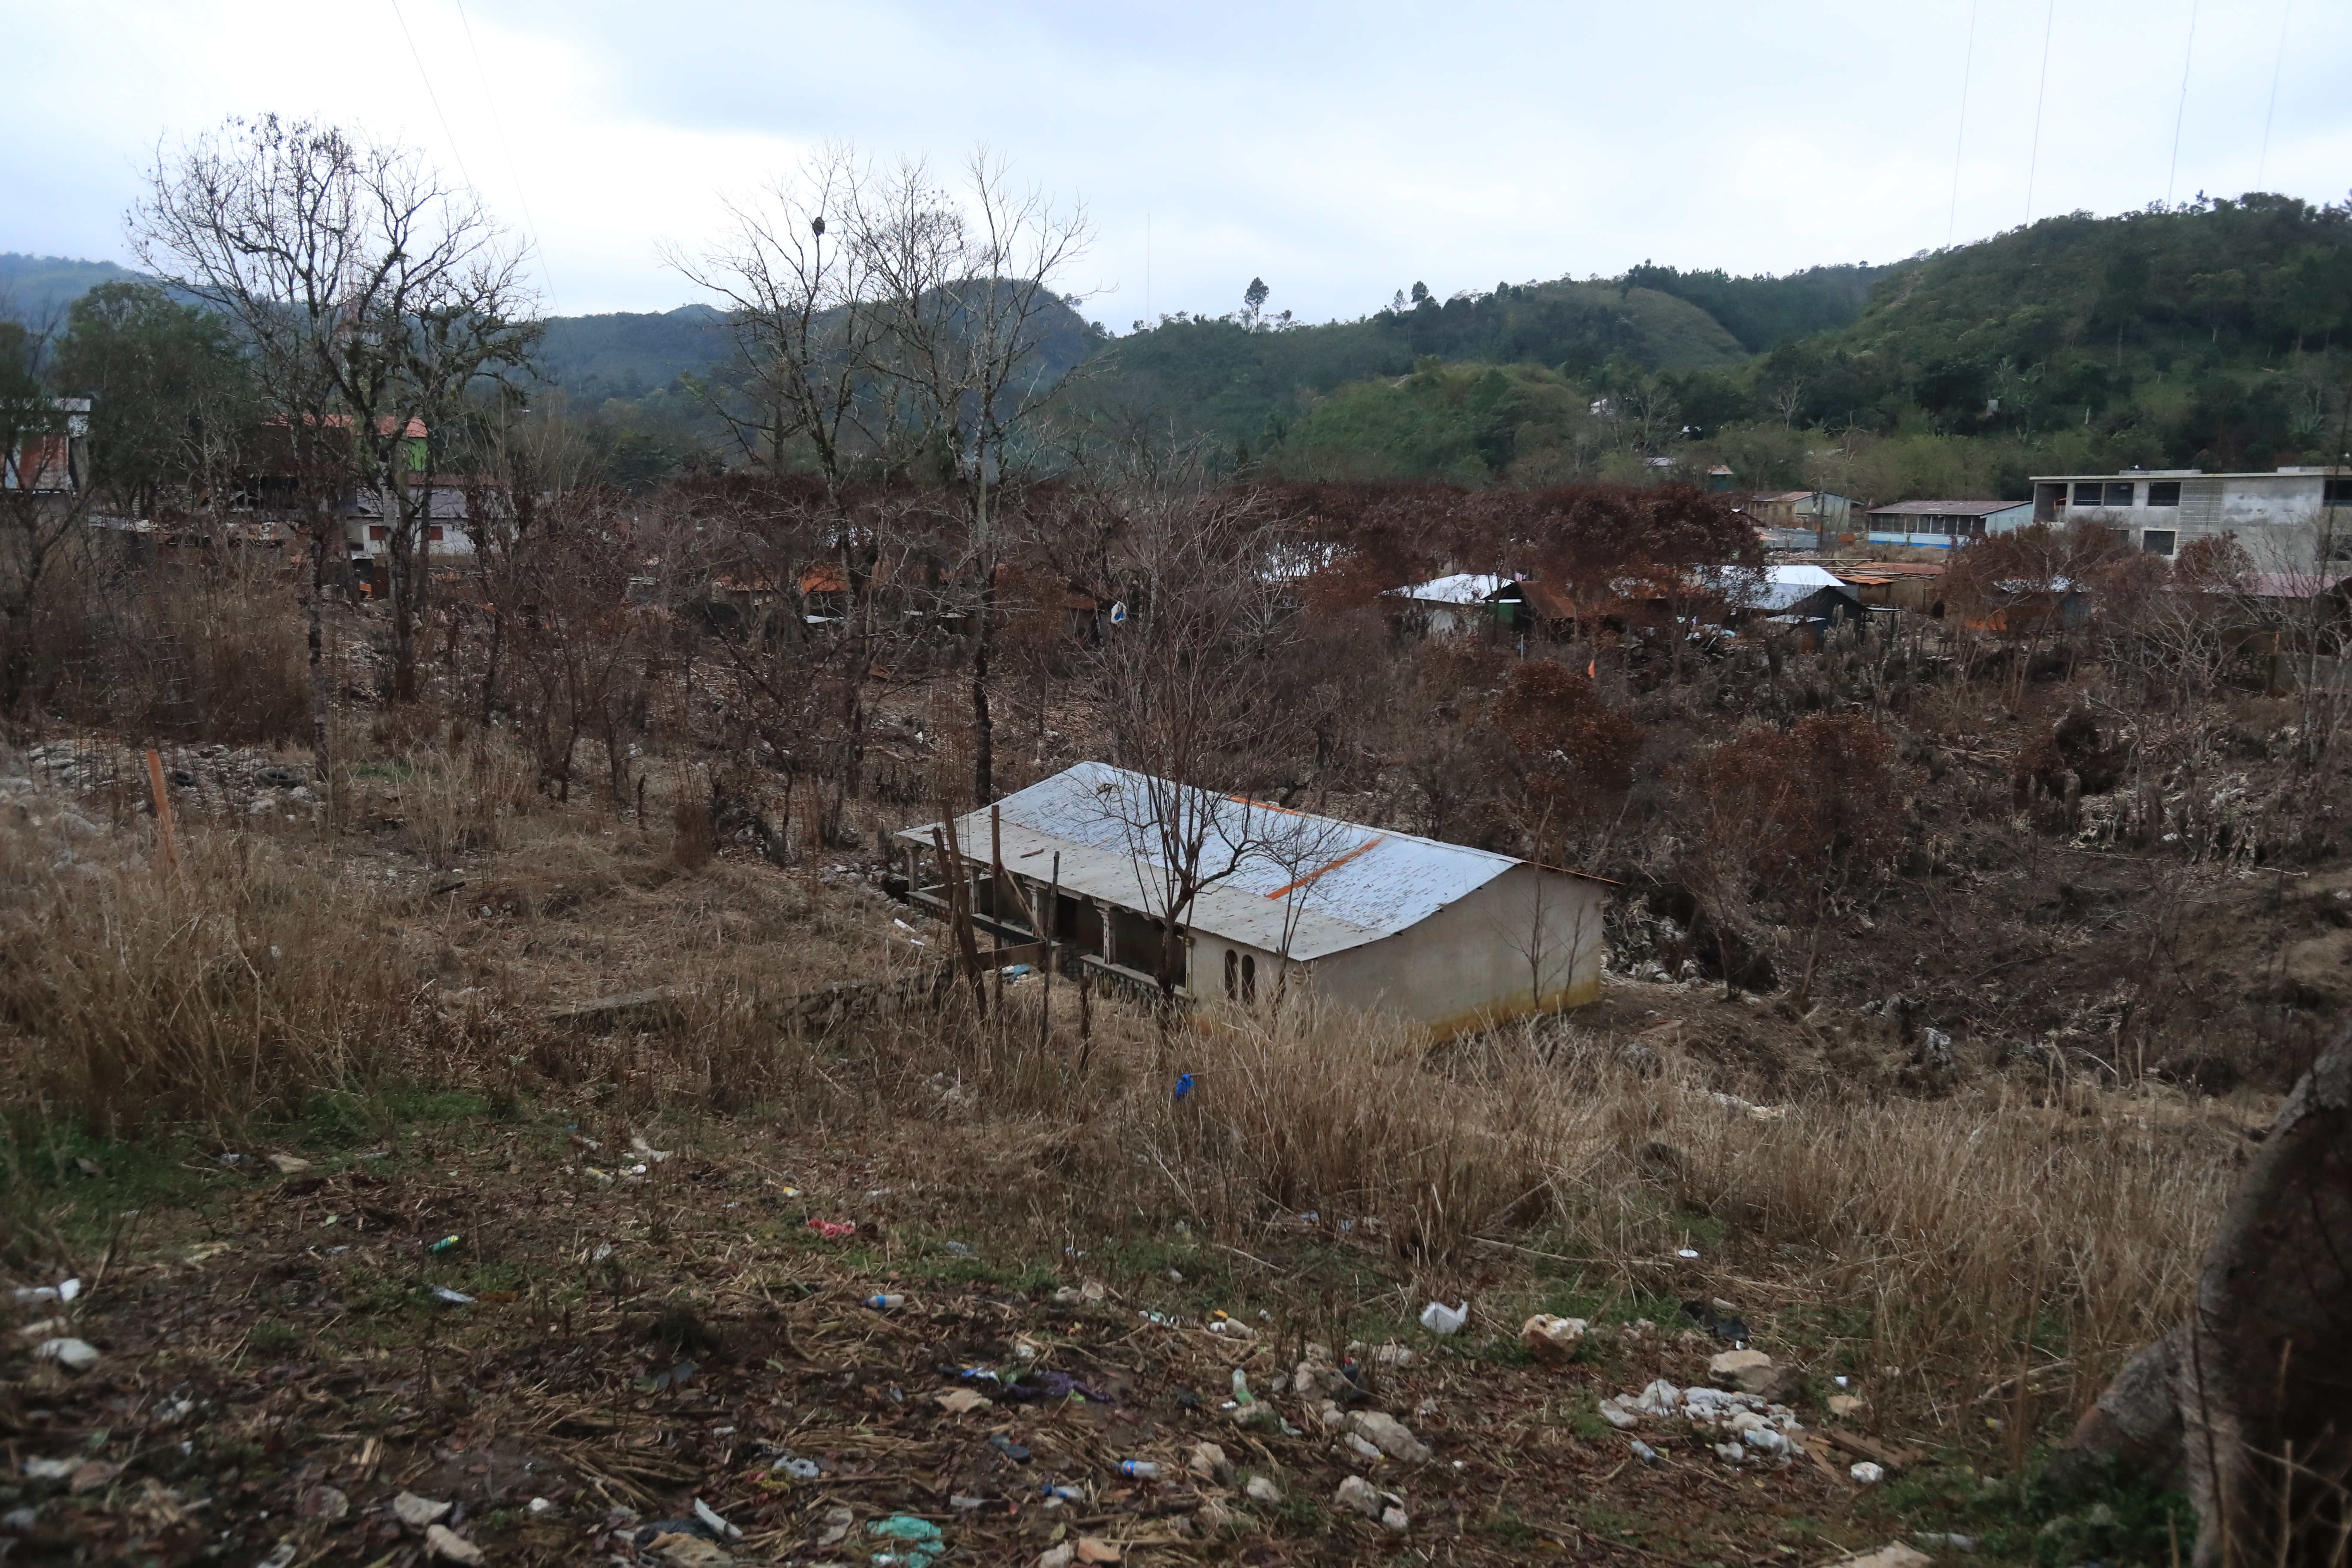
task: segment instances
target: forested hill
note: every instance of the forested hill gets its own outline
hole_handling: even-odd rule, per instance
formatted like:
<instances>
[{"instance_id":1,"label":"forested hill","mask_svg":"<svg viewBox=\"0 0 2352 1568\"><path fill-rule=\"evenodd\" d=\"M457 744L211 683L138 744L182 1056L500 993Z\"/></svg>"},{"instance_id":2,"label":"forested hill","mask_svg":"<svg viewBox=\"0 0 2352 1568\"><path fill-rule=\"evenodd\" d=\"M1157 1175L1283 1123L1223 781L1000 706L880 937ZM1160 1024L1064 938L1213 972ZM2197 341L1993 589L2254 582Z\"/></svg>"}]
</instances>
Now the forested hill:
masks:
<instances>
[{"instance_id":1,"label":"forested hill","mask_svg":"<svg viewBox=\"0 0 2352 1568\"><path fill-rule=\"evenodd\" d=\"M1756 351L1793 335L1848 325L1861 310L1872 282L1893 268L1824 267L1782 278L1731 278L1719 271L1685 273L1648 264L1620 279L1497 285L1490 291L1465 290L1442 300L1421 285L1366 319L1309 326L1290 326L1244 318L1176 315L1108 344L1072 400L1087 415L1158 431L1206 436L1243 447L1274 446L1317 399L1357 381L1399 377L1433 361L1541 366L1583 381L1612 363L1673 374L1737 366Z\"/></svg>"},{"instance_id":2,"label":"forested hill","mask_svg":"<svg viewBox=\"0 0 2352 1568\"><path fill-rule=\"evenodd\" d=\"M41 329L61 321L72 300L100 284L113 281L137 281L140 276L110 262L97 262L11 252L0 254L0 320L16 320Z\"/></svg>"},{"instance_id":3,"label":"forested hill","mask_svg":"<svg viewBox=\"0 0 2352 1568\"><path fill-rule=\"evenodd\" d=\"M1878 285L1873 302L1844 330L1780 346L1752 367L1759 389L1790 391L1799 422L1893 428L1915 410L1946 433L2029 433L2058 426L2142 431L2181 458L2228 464L2268 459L2268 448L2309 446L2329 395L2306 383L2330 381L2329 364L2352 333L2352 206L2315 206L2291 197L2260 195L2108 216L2064 216L1937 255Z\"/></svg>"},{"instance_id":4,"label":"forested hill","mask_svg":"<svg viewBox=\"0 0 2352 1568\"><path fill-rule=\"evenodd\" d=\"M1050 375L1086 364L1054 416L1097 437L1203 440L1223 463L1294 474L1546 483L1595 472L1636 479L1727 465L1743 485L1826 485L1879 498L2012 491L2036 468L2147 464L2232 467L2335 457L2352 371L2352 208L2254 194L2105 217L2074 214L1891 267L1838 264L1772 278L1643 263L1617 279L1503 284L1442 296L1418 284L1361 319L1307 326L1264 313L1265 296L1229 314L1177 314L1114 339L1066 310L1045 355ZM725 432L687 378L729 378L730 337L717 310L696 304L666 312L552 318L547 324L541 372L633 456L615 471L651 483L683 461L724 461ZM53 323L67 302L94 284L133 277L110 264L0 256L0 315ZM1885 437L1904 458L1875 476L1854 468L1856 441Z\"/></svg>"}]
</instances>

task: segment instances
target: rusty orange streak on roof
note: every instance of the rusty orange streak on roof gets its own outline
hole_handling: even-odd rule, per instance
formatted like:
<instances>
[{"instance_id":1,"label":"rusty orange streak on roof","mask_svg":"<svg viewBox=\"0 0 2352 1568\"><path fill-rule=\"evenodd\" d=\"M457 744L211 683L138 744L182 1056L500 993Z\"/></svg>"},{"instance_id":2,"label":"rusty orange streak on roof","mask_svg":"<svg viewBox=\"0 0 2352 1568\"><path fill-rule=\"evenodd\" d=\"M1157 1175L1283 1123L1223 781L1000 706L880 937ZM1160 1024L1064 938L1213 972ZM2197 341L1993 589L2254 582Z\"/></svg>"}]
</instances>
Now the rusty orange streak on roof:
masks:
<instances>
[{"instance_id":1,"label":"rusty orange streak on roof","mask_svg":"<svg viewBox=\"0 0 2352 1568\"><path fill-rule=\"evenodd\" d=\"M1265 896L1271 900L1279 900L1375 847L1384 841L1384 837L1376 837L1340 856L1324 866Z\"/></svg>"}]
</instances>

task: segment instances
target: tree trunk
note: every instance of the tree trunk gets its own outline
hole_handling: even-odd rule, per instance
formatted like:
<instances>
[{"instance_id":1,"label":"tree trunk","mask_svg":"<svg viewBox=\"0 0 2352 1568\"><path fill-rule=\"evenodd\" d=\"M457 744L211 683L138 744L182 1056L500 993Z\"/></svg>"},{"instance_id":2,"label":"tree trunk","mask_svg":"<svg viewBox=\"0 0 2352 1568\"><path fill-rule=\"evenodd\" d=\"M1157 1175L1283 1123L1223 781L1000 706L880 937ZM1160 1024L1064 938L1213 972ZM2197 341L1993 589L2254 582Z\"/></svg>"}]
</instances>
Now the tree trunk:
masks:
<instances>
[{"instance_id":1,"label":"tree trunk","mask_svg":"<svg viewBox=\"0 0 2352 1568\"><path fill-rule=\"evenodd\" d=\"M310 587L307 606L306 647L310 687L314 768L320 796L331 799L331 763L330 723L330 678L324 657L323 602L328 584L329 532L337 529L334 518L328 514L313 517L310 531Z\"/></svg>"},{"instance_id":2,"label":"tree trunk","mask_svg":"<svg viewBox=\"0 0 2352 1568\"><path fill-rule=\"evenodd\" d=\"M2352 1468L2352 1367L2342 1352L2352 1317L2352 1029L2346 1030L2321 1056L2288 1097L2230 1205L2203 1262L2190 1320L2134 1358L2078 1426L2069 1447L2160 1475L2181 1473L2200 1517L2195 1568L2327 1561L2339 1547L2338 1531L2352 1516L2343 1484Z\"/></svg>"},{"instance_id":3,"label":"tree trunk","mask_svg":"<svg viewBox=\"0 0 2352 1568\"><path fill-rule=\"evenodd\" d=\"M974 797L977 804L987 804L996 799L992 784L993 739L989 685L991 652L994 629L995 583L992 570L983 574L978 614L977 639L972 666L971 696L973 717Z\"/></svg>"}]
</instances>

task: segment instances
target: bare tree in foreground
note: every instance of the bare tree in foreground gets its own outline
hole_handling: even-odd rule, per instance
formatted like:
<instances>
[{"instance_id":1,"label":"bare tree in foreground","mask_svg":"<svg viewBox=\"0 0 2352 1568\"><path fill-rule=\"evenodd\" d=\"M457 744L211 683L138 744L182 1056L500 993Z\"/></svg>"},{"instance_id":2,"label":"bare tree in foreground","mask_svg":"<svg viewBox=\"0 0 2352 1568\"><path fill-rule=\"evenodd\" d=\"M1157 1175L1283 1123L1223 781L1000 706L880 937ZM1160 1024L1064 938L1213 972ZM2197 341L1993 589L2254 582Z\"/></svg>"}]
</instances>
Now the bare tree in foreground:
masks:
<instances>
[{"instance_id":1,"label":"bare tree in foreground","mask_svg":"<svg viewBox=\"0 0 2352 1568\"><path fill-rule=\"evenodd\" d=\"M912 397L927 427L925 434L967 501L968 553L978 586L971 687L975 800L994 798L991 662L997 633L996 570L1002 557L991 492L1009 479L1043 411L1071 382L1047 357L1049 337L1073 322L1069 298L1054 292L1055 282L1085 253L1092 234L1083 207L1057 208L1037 190L1014 188L1002 163L983 150L973 154L960 189L943 186L919 163L904 164L859 210L858 219L870 277L886 309L883 371Z\"/></svg>"},{"instance_id":2,"label":"bare tree in foreground","mask_svg":"<svg viewBox=\"0 0 2352 1568\"><path fill-rule=\"evenodd\" d=\"M0 321L0 713L10 712L24 698L34 649L37 611L43 585L87 521L90 489L84 461L87 413L68 411L51 396L42 372L48 334L10 321Z\"/></svg>"},{"instance_id":3,"label":"bare tree in foreground","mask_svg":"<svg viewBox=\"0 0 2352 1568\"><path fill-rule=\"evenodd\" d=\"M275 465L293 484L310 560L309 601L313 743L322 789L331 783L321 609L344 525L339 510L356 487L374 486L385 499L392 548L396 683L413 692L414 637L430 487L410 502L411 421L443 414L480 374L522 362L533 340L516 258L475 198L447 186L410 151L367 142L332 126L268 117L237 120L157 160L130 222L132 248L151 272L222 313L239 333L272 426Z\"/></svg>"},{"instance_id":4,"label":"bare tree in foreground","mask_svg":"<svg viewBox=\"0 0 2352 1568\"><path fill-rule=\"evenodd\" d=\"M1123 496L1129 524L1117 564L1131 605L1127 621L1108 630L1091 669L1109 723L1113 760L1134 772L1130 784L1104 795L1100 809L1118 825L1138 872L1139 900L1160 931L1154 975L1165 1001L1184 983L1184 933L1201 894L1257 863L1307 871L1326 858L1310 839L1329 830L1321 821L1254 798L1287 721L1272 700L1275 668L1294 632L1271 562L1275 539L1250 497L1156 487ZM1284 945L1296 930L1297 910L1285 905Z\"/></svg>"}]
</instances>

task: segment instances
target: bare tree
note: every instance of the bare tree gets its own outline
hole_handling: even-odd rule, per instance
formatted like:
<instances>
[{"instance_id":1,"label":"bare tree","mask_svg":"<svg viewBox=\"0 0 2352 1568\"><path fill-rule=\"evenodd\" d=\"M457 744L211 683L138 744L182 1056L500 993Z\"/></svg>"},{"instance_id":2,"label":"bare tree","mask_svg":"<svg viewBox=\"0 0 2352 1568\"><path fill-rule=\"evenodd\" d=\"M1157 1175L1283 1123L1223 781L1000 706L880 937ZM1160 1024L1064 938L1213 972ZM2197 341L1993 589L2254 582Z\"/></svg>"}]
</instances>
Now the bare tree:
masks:
<instances>
[{"instance_id":1,"label":"bare tree","mask_svg":"<svg viewBox=\"0 0 2352 1568\"><path fill-rule=\"evenodd\" d=\"M423 446L402 445L388 470L378 468L382 489L394 504L388 543L395 701L416 700L415 632L428 600L435 496L452 489L439 482L430 444L489 380L525 365L541 333L520 276L520 255L497 247L497 231L469 199L442 211L422 257L407 257L388 295L380 334L396 362L385 422L405 432L421 424ZM405 211L431 201L419 188L378 195L383 211ZM467 516L469 534L478 525L469 508ZM400 177L415 178L413 164Z\"/></svg>"},{"instance_id":2,"label":"bare tree","mask_svg":"<svg viewBox=\"0 0 2352 1568\"><path fill-rule=\"evenodd\" d=\"M43 585L87 521L91 493L87 462L88 405L71 406L52 396L44 373L49 333L14 322L0 321L0 712L11 711L24 697L36 638L35 622Z\"/></svg>"},{"instance_id":3,"label":"bare tree","mask_svg":"<svg viewBox=\"0 0 2352 1568\"><path fill-rule=\"evenodd\" d=\"M1012 478L1020 442L1034 433L1040 413L1070 384L1045 352L1055 331L1069 325L1071 297L1055 292L1055 283L1085 251L1092 236L1083 206L1057 207L1035 188L1014 188L1003 163L983 150L971 156L960 189L943 187L921 163L905 163L859 206L857 242L885 313L882 371L914 397L927 441L966 502L969 557L978 588L971 682L975 799L983 803L994 796L990 663L996 631L995 572L1000 557L992 490Z\"/></svg>"},{"instance_id":4,"label":"bare tree","mask_svg":"<svg viewBox=\"0 0 2352 1568\"><path fill-rule=\"evenodd\" d=\"M1287 721L1270 698L1273 670L1294 633L1273 564L1276 541L1251 496L1165 485L1106 499L1128 514L1117 558L1129 616L1108 631L1089 669L1108 724L1113 759L1130 771L1102 798L1100 810L1119 827L1137 871L1141 906L1160 930L1160 952L1153 976L1166 1000L1185 982L1183 939L1202 893L1250 869L1307 864L1317 847L1301 839L1321 830L1320 820L1257 800L1269 757L1279 754ZM1296 911L1285 911L1285 944L1296 924Z\"/></svg>"},{"instance_id":5,"label":"bare tree","mask_svg":"<svg viewBox=\"0 0 2352 1568\"><path fill-rule=\"evenodd\" d=\"M342 529L341 509L362 485L404 497L412 424L494 365L518 363L530 344L515 258L475 199L446 185L409 150L367 142L333 126L269 117L229 120L219 131L158 157L129 222L132 249L151 272L223 313L241 336L279 446L278 462L292 483L311 562L308 598L313 742L322 788L331 782L322 606ZM408 548L395 543L395 652L413 658L414 585L401 586ZM423 528L422 513L401 505L396 531Z\"/></svg>"},{"instance_id":6,"label":"bare tree","mask_svg":"<svg viewBox=\"0 0 2352 1568\"><path fill-rule=\"evenodd\" d=\"M835 663L845 741L841 787L849 798L860 794L866 732L866 679L877 630L872 581L881 555L880 540L855 516L845 489L858 467L885 470L907 457L908 388L885 373L891 311L873 258L879 247L866 196L867 177L846 148L828 148L813 157L796 175L774 183L764 203L732 208L736 232L701 261L672 258L684 276L727 301L727 325L737 352L730 395L712 399L749 458L780 475L800 460L823 482L843 592Z\"/></svg>"},{"instance_id":7,"label":"bare tree","mask_svg":"<svg viewBox=\"0 0 2352 1568\"><path fill-rule=\"evenodd\" d=\"M1796 416L1802 410L1807 384L1802 376L1791 375L1769 389L1767 394L1768 405L1782 416L1785 425L1792 426Z\"/></svg>"}]
</instances>

